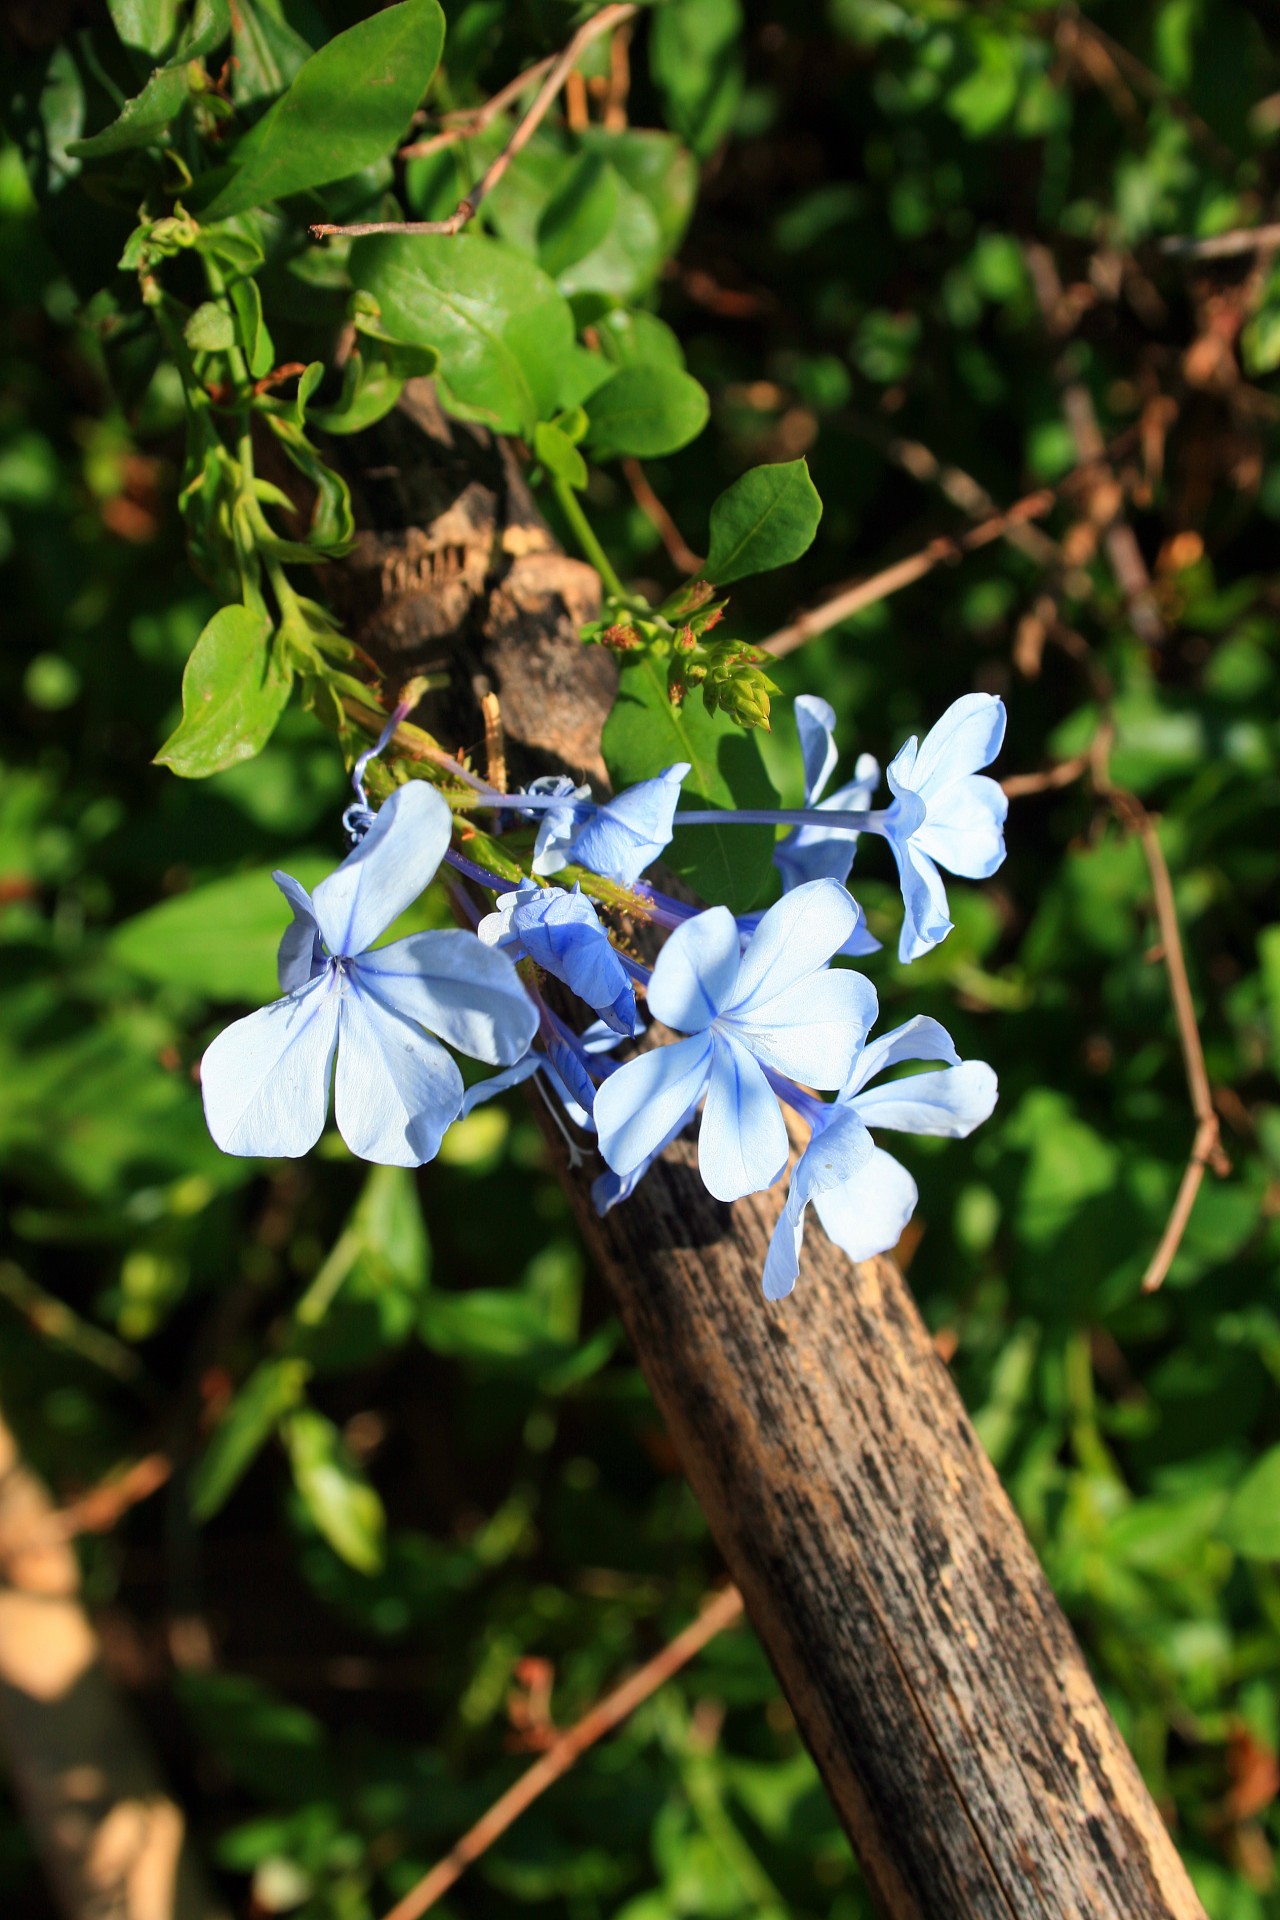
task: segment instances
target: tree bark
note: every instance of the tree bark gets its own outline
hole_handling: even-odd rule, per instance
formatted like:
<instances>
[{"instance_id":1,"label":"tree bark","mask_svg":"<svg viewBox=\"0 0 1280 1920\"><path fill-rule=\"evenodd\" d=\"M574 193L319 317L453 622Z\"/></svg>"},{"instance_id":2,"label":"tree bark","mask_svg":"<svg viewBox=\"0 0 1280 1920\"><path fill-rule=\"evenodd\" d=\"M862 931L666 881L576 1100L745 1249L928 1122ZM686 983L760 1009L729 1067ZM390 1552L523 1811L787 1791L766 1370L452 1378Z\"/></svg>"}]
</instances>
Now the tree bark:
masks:
<instances>
[{"instance_id":1,"label":"tree bark","mask_svg":"<svg viewBox=\"0 0 1280 1920\"><path fill-rule=\"evenodd\" d=\"M188 1844L183 1813L166 1791L147 1742L103 1671L97 1638L81 1604L79 1569L74 1547L58 1532L49 1493L20 1458L14 1438L0 1417L0 1747L33 1844L44 1861L52 1891L68 1920L226 1920L226 1912L206 1885Z\"/></svg>"},{"instance_id":2,"label":"tree bark","mask_svg":"<svg viewBox=\"0 0 1280 1920\"><path fill-rule=\"evenodd\" d=\"M590 1171L573 1170L549 1126L557 1167L695 1491L883 1913L899 1920L1204 1920L1203 1909L895 1265L883 1258L856 1268L810 1222L798 1289L777 1307L763 1301L759 1276L781 1196L777 1191L724 1207L701 1186L693 1146L681 1141L603 1222L590 1205ZM494 677L513 739L577 772L594 764L609 691L597 681L599 651L579 647L581 564L555 555L508 454L501 480L489 442L471 436L494 490L480 536L488 561L455 558L449 579L469 581L461 639L473 686ZM423 576L419 608L400 560L416 539L422 553L441 554L448 541L406 517L472 433L438 420L421 394L410 402L425 439L394 426L395 497L353 563L369 612L359 637L393 666L422 664L414 633L441 634L434 560ZM522 553L539 554L537 592L518 591ZM449 744L481 737L474 718Z\"/></svg>"}]
</instances>

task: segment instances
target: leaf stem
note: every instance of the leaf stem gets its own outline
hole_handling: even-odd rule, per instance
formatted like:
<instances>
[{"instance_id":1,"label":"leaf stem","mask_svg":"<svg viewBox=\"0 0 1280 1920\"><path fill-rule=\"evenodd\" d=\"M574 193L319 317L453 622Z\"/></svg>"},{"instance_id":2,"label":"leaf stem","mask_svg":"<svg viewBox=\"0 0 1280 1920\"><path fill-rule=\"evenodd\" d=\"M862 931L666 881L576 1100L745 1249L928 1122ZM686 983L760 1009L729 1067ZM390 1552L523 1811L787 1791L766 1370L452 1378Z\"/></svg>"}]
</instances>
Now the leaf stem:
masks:
<instances>
[{"instance_id":1,"label":"leaf stem","mask_svg":"<svg viewBox=\"0 0 1280 1920\"><path fill-rule=\"evenodd\" d=\"M562 478L551 476L551 485L557 501L585 557L599 574L609 596L628 603L630 598L589 523L573 489Z\"/></svg>"}]
</instances>

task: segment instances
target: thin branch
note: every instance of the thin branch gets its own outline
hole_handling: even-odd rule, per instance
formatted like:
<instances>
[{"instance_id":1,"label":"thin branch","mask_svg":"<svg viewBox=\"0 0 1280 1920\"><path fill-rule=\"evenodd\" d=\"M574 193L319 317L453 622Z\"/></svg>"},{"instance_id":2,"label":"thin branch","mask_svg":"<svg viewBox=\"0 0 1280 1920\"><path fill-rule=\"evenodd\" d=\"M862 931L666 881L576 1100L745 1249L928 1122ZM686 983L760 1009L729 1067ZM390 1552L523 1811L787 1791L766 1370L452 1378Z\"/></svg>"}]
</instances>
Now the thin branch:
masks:
<instances>
[{"instance_id":1,"label":"thin branch","mask_svg":"<svg viewBox=\"0 0 1280 1920\"><path fill-rule=\"evenodd\" d=\"M409 143L400 149L397 157L403 160L424 157L482 133L514 101L545 76L557 58L553 54L545 57L518 75L473 111L445 116L442 130L434 135Z\"/></svg>"},{"instance_id":2,"label":"thin branch","mask_svg":"<svg viewBox=\"0 0 1280 1920\"><path fill-rule=\"evenodd\" d=\"M1055 370L1062 396L1063 410L1080 462L1106 475L1116 503L1102 525L1103 546L1137 634L1147 645L1158 645L1166 638L1163 620L1152 587L1150 575L1133 531L1123 516L1123 491L1109 464L1106 447L1088 387L1078 376L1071 358L1063 353ZM1054 258L1046 246L1034 242L1026 248L1026 258L1037 299L1050 337L1062 337L1063 288Z\"/></svg>"},{"instance_id":3,"label":"thin branch","mask_svg":"<svg viewBox=\"0 0 1280 1920\"><path fill-rule=\"evenodd\" d=\"M1222 171L1234 175L1241 160L1189 103L1126 47L1072 6L1064 10L1057 37L1064 53L1079 56L1082 42L1111 64L1116 73L1138 93L1163 106L1182 122ZM1089 63L1084 61L1084 71L1094 77Z\"/></svg>"},{"instance_id":4,"label":"thin branch","mask_svg":"<svg viewBox=\"0 0 1280 1920\"><path fill-rule=\"evenodd\" d=\"M818 635L921 578L945 562L954 561L1009 534L1011 529L1048 514L1063 489L1043 488L1017 502L1006 511L957 537L940 536L916 553L863 580L842 589L760 643L763 650L777 657L784 656Z\"/></svg>"},{"instance_id":5,"label":"thin branch","mask_svg":"<svg viewBox=\"0 0 1280 1920\"><path fill-rule=\"evenodd\" d=\"M1254 252L1280 248L1280 223L1269 223L1250 228L1238 228L1202 239L1187 235L1166 237L1157 244L1159 252L1168 257L1207 260L1226 258Z\"/></svg>"},{"instance_id":6,"label":"thin branch","mask_svg":"<svg viewBox=\"0 0 1280 1920\"><path fill-rule=\"evenodd\" d=\"M48 1538L68 1541L84 1532L103 1533L111 1531L128 1511L148 1498L169 1480L173 1469L169 1457L160 1453L151 1453L113 1474L50 1516Z\"/></svg>"},{"instance_id":7,"label":"thin branch","mask_svg":"<svg viewBox=\"0 0 1280 1920\"><path fill-rule=\"evenodd\" d=\"M1092 763L1091 755L1086 752L1059 763L1041 772L1009 776L1000 782L1002 790L1009 799L1022 798L1048 791L1061 789L1073 783L1089 770Z\"/></svg>"},{"instance_id":8,"label":"thin branch","mask_svg":"<svg viewBox=\"0 0 1280 1920\"><path fill-rule=\"evenodd\" d=\"M738 1588L730 1586L715 1596L692 1623L656 1655L553 1742L545 1752L388 1914L385 1920L419 1920L544 1791L573 1766L585 1751L616 1727L721 1632L742 1617L743 1601Z\"/></svg>"},{"instance_id":9,"label":"thin branch","mask_svg":"<svg viewBox=\"0 0 1280 1920\"><path fill-rule=\"evenodd\" d=\"M671 515L650 484L639 460L628 456L622 462L623 473L637 504L656 529L673 564L685 574L697 574L704 562L688 545Z\"/></svg>"},{"instance_id":10,"label":"thin branch","mask_svg":"<svg viewBox=\"0 0 1280 1920\"><path fill-rule=\"evenodd\" d=\"M435 222L371 222L342 225L319 223L309 229L315 239L333 236L359 237L372 234L391 233L413 236L441 235L452 236L461 231L475 215L485 198L504 176L512 161L530 140L586 48L603 35L633 18L638 9L636 4L608 4L583 24L549 67L537 95L505 146L447 220Z\"/></svg>"}]
</instances>

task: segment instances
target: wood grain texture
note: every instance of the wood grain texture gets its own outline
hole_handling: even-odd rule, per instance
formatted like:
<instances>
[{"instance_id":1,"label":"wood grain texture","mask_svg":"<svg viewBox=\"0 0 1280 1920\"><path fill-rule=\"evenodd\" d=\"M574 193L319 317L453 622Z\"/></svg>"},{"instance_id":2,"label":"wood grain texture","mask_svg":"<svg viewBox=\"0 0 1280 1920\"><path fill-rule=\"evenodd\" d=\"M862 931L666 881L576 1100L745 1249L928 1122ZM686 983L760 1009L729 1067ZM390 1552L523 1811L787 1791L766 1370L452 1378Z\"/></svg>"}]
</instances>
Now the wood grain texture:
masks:
<instances>
[{"instance_id":1,"label":"wood grain texture","mask_svg":"<svg viewBox=\"0 0 1280 1920\"><path fill-rule=\"evenodd\" d=\"M778 1191L724 1207L703 1188L690 1142L677 1142L626 1203L599 1221L589 1201L591 1171L569 1169L563 1144L535 1100L558 1170L694 1488L882 1911L898 1920L1204 1920L1203 1909L895 1265L885 1258L855 1269L810 1220L798 1290L777 1307L763 1301L759 1276L781 1197ZM599 649L581 649L570 618L506 588L505 562L488 566L458 659L464 675L500 680L504 713L536 716L536 725L509 730L543 771L548 753L573 772L594 763L609 690L592 675ZM449 467L452 500L465 480L456 428L442 451L438 424L416 404L417 452L397 452L397 471ZM520 551L544 557L553 546L507 459L508 497L495 503L495 525L521 527ZM431 617L398 582L394 597L405 631L425 630ZM406 523L372 510L377 538L394 546ZM427 522L427 547L443 544Z\"/></svg>"}]
</instances>

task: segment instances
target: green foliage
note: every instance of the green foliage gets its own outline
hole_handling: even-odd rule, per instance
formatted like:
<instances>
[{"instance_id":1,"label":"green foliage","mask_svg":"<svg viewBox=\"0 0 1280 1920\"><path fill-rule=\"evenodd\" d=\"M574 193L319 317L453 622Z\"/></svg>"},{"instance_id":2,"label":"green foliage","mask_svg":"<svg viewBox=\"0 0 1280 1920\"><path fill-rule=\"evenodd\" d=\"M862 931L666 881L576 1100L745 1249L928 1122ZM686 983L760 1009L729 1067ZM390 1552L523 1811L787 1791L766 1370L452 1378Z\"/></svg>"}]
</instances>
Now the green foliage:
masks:
<instances>
[{"instance_id":1,"label":"green foliage","mask_svg":"<svg viewBox=\"0 0 1280 1920\"><path fill-rule=\"evenodd\" d=\"M803 459L778 465L757 467L741 477L714 502L710 518L710 548L703 572L716 585L726 585L749 575L790 564L802 556L814 540L823 507Z\"/></svg>"},{"instance_id":2,"label":"green foliage","mask_svg":"<svg viewBox=\"0 0 1280 1920\"><path fill-rule=\"evenodd\" d=\"M704 388L682 369L660 362L650 361L624 365L590 396L587 444L596 458L605 459L626 455L648 457L673 453L700 434L708 419L709 403Z\"/></svg>"},{"instance_id":3,"label":"green foliage","mask_svg":"<svg viewBox=\"0 0 1280 1920\"><path fill-rule=\"evenodd\" d=\"M203 777L257 754L273 732L290 693L291 675L279 662L271 646L271 626L265 615L243 605L220 608L204 629L184 671L182 684L183 718L155 758L183 777Z\"/></svg>"}]
</instances>

